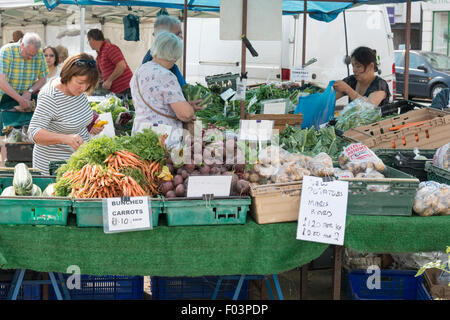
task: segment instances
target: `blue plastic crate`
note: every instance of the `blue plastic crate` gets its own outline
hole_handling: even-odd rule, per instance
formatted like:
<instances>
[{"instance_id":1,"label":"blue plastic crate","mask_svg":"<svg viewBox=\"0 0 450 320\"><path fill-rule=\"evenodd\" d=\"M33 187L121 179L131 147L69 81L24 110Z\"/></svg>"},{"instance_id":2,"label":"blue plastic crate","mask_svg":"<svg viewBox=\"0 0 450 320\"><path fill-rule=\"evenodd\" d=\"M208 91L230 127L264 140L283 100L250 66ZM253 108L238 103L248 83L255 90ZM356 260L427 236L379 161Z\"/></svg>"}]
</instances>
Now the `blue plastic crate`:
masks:
<instances>
[{"instance_id":1,"label":"blue plastic crate","mask_svg":"<svg viewBox=\"0 0 450 320\"><path fill-rule=\"evenodd\" d=\"M20 288L17 296L17 300L41 300L41 286L38 284L23 284ZM10 287L10 283L5 283L1 282L0 285L0 300L6 300L7 298Z\"/></svg>"},{"instance_id":2,"label":"blue plastic crate","mask_svg":"<svg viewBox=\"0 0 450 320\"><path fill-rule=\"evenodd\" d=\"M373 275L373 273L368 273L364 270L351 270L348 274L348 294L350 299L357 300L432 300L432 298L425 288L423 284L422 276L415 277L416 271L404 270L381 270L380 289L369 289L367 286L367 281L368 277Z\"/></svg>"},{"instance_id":3,"label":"blue plastic crate","mask_svg":"<svg viewBox=\"0 0 450 320\"><path fill-rule=\"evenodd\" d=\"M190 299L208 300L212 298L219 276L188 277L161 277L155 276L151 278L151 284L152 300L167 300ZM223 300L223 299L230 300L233 298L237 285L239 280L222 280L216 299ZM241 300L249 300L249 280L244 280L238 299Z\"/></svg>"},{"instance_id":4,"label":"blue plastic crate","mask_svg":"<svg viewBox=\"0 0 450 320\"><path fill-rule=\"evenodd\" d=\"M111 275L103 276L81 275L81 289L68 289L71 300L144 300L144 278L141 276L115 276ZM49 287L49 300L56 300L56 296L53 287ZM66 280L71 275L65 274L64 279Z\"/></svg>"}]
</instances>

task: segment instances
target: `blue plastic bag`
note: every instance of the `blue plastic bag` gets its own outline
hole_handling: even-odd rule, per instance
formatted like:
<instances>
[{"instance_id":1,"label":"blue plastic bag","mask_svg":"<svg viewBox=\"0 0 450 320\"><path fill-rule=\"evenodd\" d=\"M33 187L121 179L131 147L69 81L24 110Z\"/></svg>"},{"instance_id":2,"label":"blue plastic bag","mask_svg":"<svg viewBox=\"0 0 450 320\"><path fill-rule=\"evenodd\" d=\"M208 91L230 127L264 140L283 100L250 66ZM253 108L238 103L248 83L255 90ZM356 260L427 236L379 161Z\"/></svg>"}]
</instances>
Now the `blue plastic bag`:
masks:
<instances>
[{"instance_id":1,"label":"blue plastic bag","mask_svg":"<svg viewBox=\"0 0 450 320\"><path fill-rule=\"evenodd\" d=\"M300 97L297 105L294 112L296 114L300 113L303 115L303 119L301 127L302 129L309 128L313 126L318 130L321 124L326 123L332 119L333 119L334 115L336 99L336 92L333 87L332 87L335 81L330 81L327 87L323 93L310 94L309 96Z\"/></svg>"}]
</instances>

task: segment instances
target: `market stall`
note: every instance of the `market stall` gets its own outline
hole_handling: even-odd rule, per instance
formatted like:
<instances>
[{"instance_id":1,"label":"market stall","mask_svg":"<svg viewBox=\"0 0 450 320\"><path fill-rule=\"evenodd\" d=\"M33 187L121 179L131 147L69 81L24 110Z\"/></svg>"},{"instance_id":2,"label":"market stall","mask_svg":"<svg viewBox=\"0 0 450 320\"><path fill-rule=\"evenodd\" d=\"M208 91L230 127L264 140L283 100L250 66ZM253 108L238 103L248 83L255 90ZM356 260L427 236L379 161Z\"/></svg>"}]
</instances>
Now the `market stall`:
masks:
<instances>
[{"instance_id":1,"label":"market stall","mask_svg":"<svg viewBox=\"0 0 450 320\"><path fill-rule=\"evenodd\" d=\"M99 137L84 144L50 177L36 175L22 163L15 166L14 174L0 176L1 191L0 204L0 268L5 269L28 269L44 272L66 272L69 266L77 265L83 274L102 275L202 276L215 275L270 275L304 266L321 255L329 246L338 244L336 259L335 298L339 298L341 255L344 247L361 252L401 252L442 251L450 242L450 216L447 185L450 113L427 109L411 110L400 117L397 110L383 114L365 101L356 101L347 106L333 123L327 123L330 115L319 119L318 125L301 128L305 116L295 108L301 97L325 94L323 89L306 86L267 83L245 91L240 99L223 96L228 88L187 84L182 88L187 101L202 99L203 110L196 112L199 142L183 137L181 145L172 141L172 128L156 124L135 135L130 135L133 114L129 102L106 96L91 102L92 109L101 115L110 114L114 130L121 129L123 134ZM302 223L308 212L303 196L307 194L319 197L310 186L311 177L322 187L331 187L324 194L334 198L333 186L344 186L338 193L345 206L334 207L323 201L307 202L324 209L317 216L341 215L346 225L337 227L328 221L323 222L341 232L335 240L325 241L326 232L314 232L315 219L309 230L317 238L305 240L298 235L308 229ZM430 183L421 184L417 175L407 174L400 163L398 170L391 167L391 161L381 150L390 149L388 156L426 146L433 148L430 154L436 158L422 160L422 170L432 170L442 185ZM118 229L110 199L115 197L123 205L142 196L149 200L144 227ZM231 154L230 161L222 163L224 157Z\"/></svg>"}]
</instances>

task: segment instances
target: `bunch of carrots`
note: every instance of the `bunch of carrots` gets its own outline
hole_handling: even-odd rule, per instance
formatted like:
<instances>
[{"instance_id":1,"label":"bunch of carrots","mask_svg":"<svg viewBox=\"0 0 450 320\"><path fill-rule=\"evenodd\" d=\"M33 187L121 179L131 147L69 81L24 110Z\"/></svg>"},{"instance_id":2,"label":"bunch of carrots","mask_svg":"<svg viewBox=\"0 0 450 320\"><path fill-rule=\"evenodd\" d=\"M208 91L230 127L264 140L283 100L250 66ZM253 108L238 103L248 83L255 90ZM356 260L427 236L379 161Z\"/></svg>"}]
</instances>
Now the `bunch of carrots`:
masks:
<instances>
[{"instance_id":1,"label":"bunch of carrots","mask_svg":"<svg viewBox=\"0 0 450 320\"><path fill-rule=\"evenodd\" d=\"M111 197L156 195L158 192L158 174L161 169L159 162L155 162L143 160L131 152L122 150L108 156L104 162L107 166L106 168L99 165L85 165L81 170L75 171L71 170L64 173L62 178L67 178L72 186L72 196L76 198L109 198ZM126 167L135 168L141 171L147 183L142 187L135 179L120 172L120 169Z\"/></svg>"}]
</instances>

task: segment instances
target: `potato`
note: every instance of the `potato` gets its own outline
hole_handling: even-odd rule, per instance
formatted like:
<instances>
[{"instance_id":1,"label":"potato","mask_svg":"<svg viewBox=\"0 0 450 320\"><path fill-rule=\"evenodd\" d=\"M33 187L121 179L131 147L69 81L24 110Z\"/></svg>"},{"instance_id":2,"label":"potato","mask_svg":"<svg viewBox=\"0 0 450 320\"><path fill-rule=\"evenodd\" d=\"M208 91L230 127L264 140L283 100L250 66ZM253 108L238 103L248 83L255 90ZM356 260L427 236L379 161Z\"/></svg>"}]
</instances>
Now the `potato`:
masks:
<instances>
[{"instance_id":1,"label":"potato","mask_svg":"<svg viewBox=\"0 0 450 320\"><path fill-rule=\"evenodd\" d=\"M260 178L258 174L256 173L252 173L249 175L249 179L248 179L251 183L255 183L259 182Z\"/></svg>"}]
</instances>

